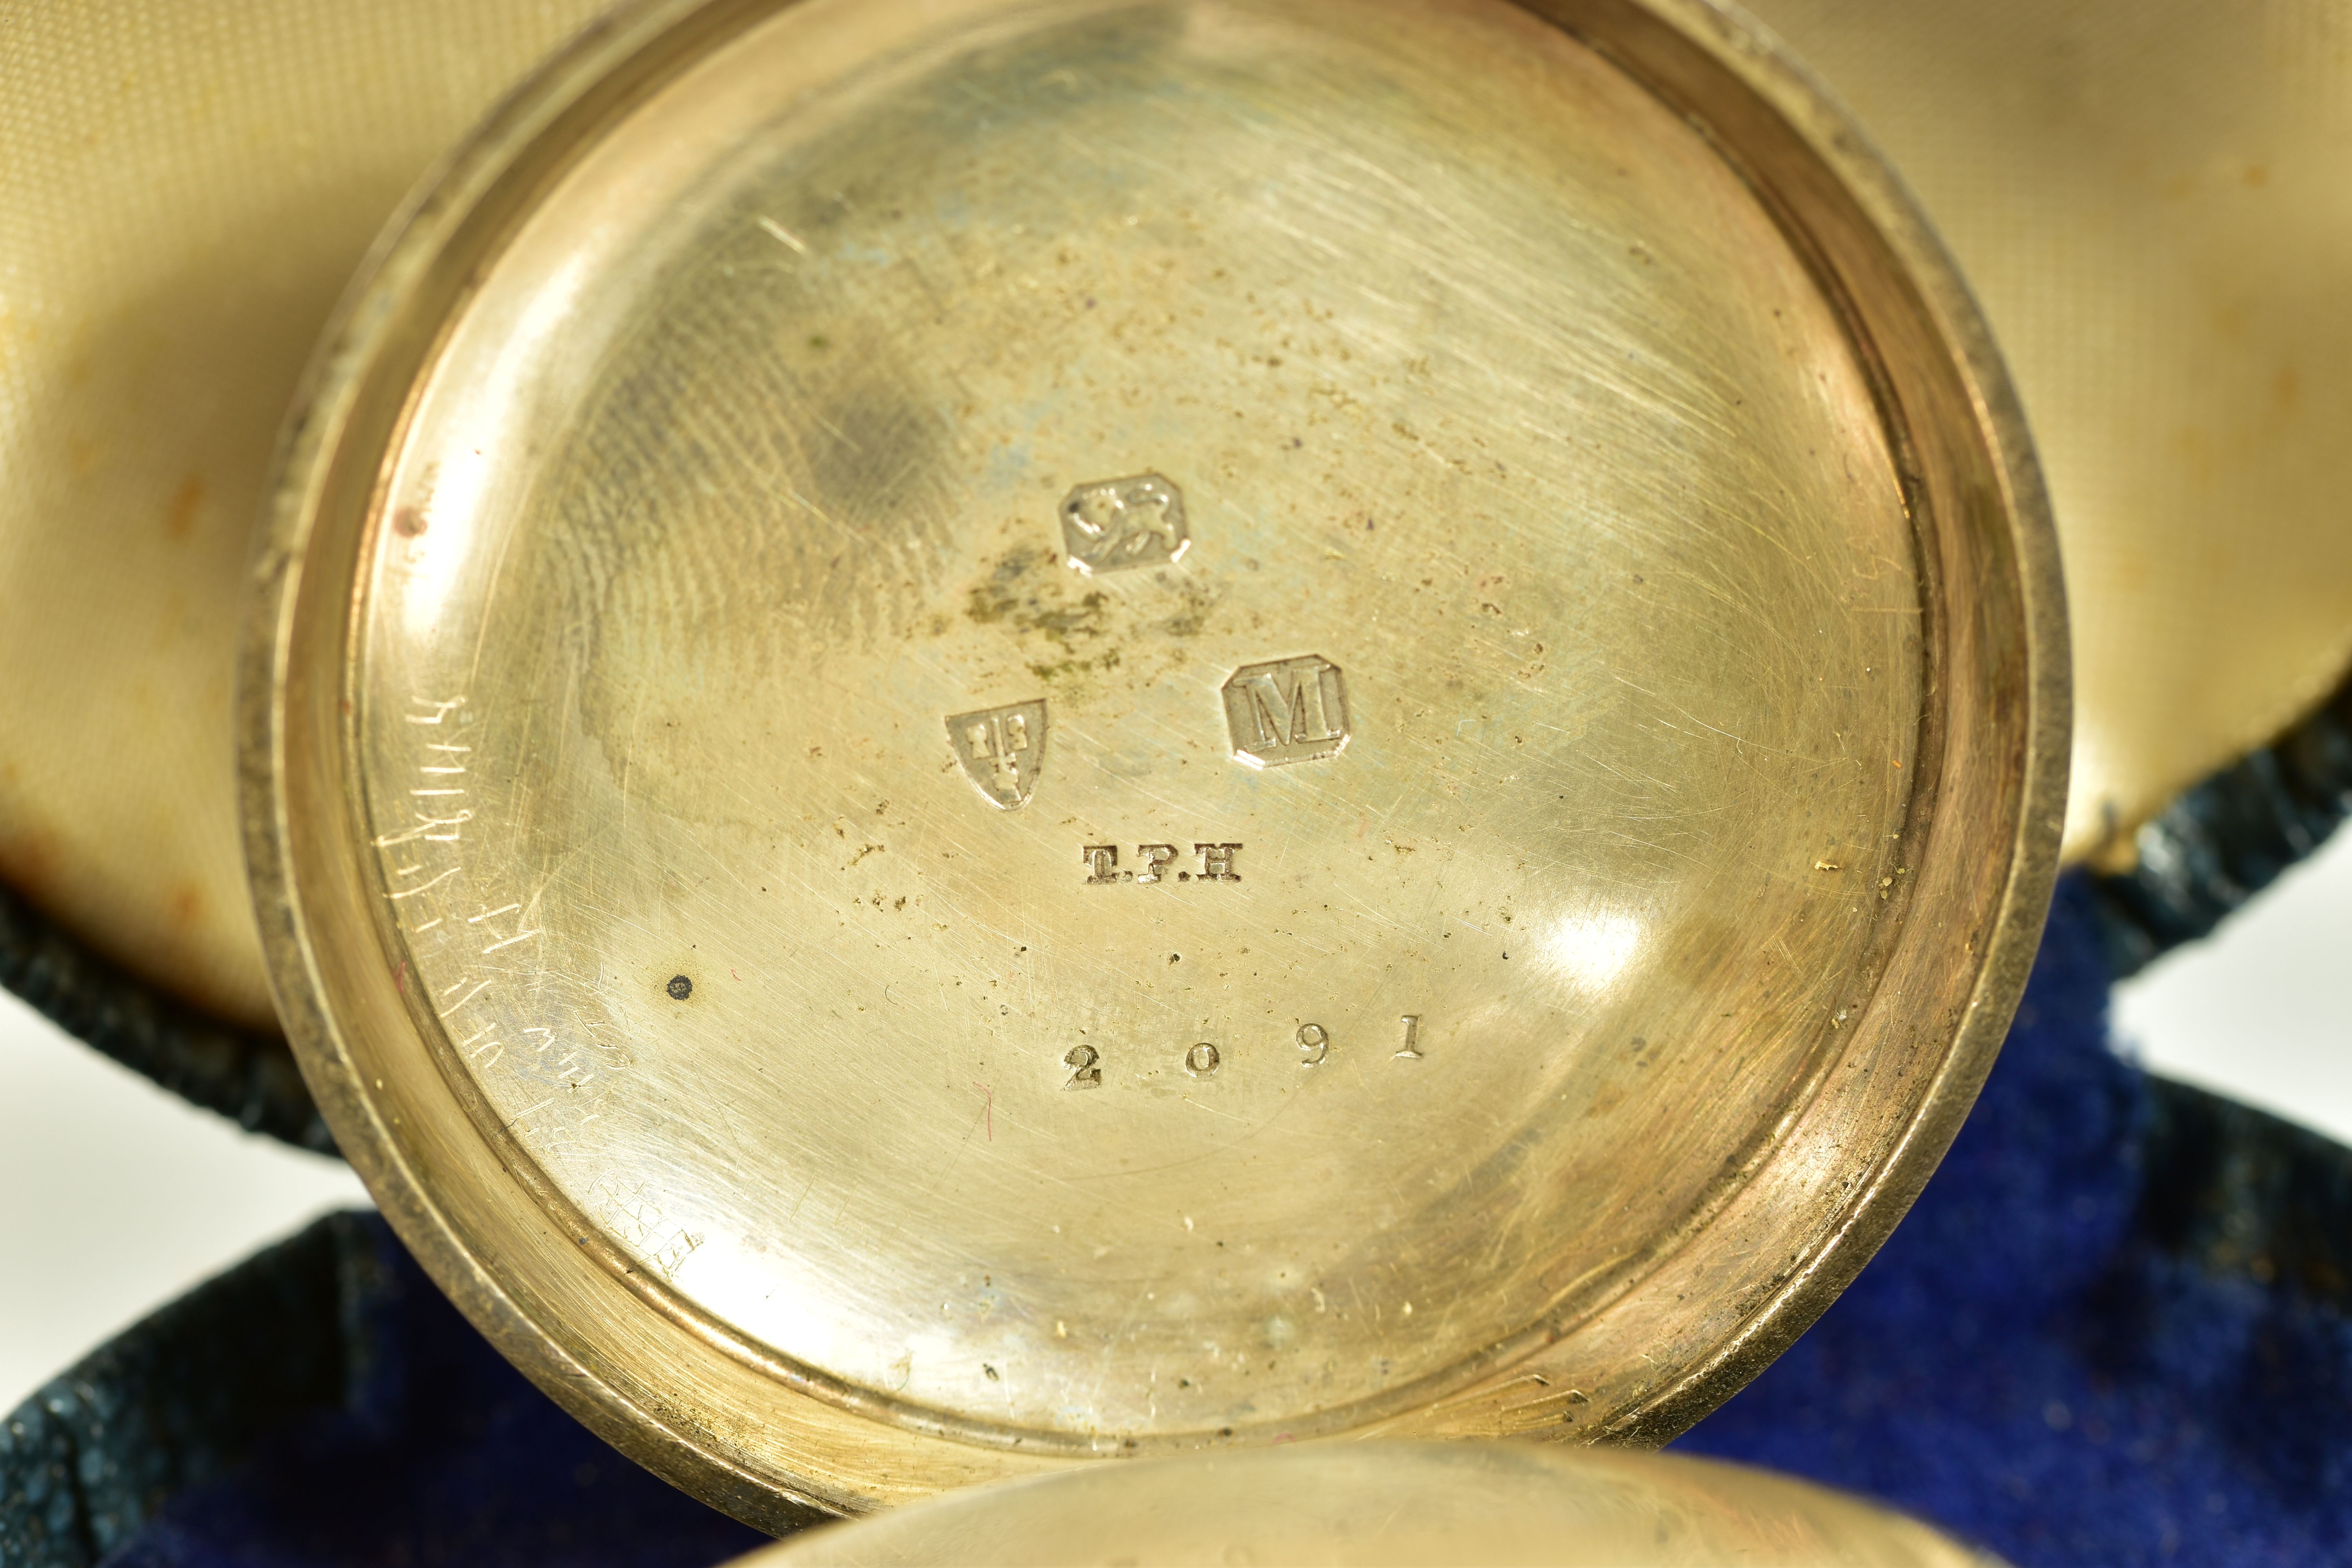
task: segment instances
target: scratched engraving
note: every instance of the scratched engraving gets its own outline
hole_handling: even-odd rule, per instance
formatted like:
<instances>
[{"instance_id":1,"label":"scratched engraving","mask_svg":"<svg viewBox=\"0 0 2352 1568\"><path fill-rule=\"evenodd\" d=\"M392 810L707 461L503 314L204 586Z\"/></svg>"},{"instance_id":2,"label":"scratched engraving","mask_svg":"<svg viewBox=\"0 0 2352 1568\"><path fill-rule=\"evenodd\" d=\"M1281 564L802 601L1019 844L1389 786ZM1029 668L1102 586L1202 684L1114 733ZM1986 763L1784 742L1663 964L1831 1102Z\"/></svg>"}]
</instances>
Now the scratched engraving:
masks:
<instances>
[{"instance_id":1,"label":"scratched engraving","mask_svg":"<svg viewBox=\"0 0 2352 1568\"><path fill-rule=\"evenodd\" d=\"M488 898L467 876L457 849L426 847L460 845L470 811L471 744L458 739L467 712L465 695L448 698L412 697L401 718L422 731L408 797L413 826L375 837L377 849L398 851L386 857L386 899L397 910L417 966L415 983L424 987L452 1047L478 1073L497 1067L513 1044L529 1050L534 1062L543 1058L554 1037L548 1029L515 1031L490 994L507 959L500 956L542 935L517 898ZM411 984L405 962L394 978L404 992Z\"/></svg>"},{"instance_id":2,"label":"scratched engraving","mask_svg":"<svg viewBox=\"0 0 2352 1568\"><path fill-rule=\"evenodd\" d=\"M666 1276L673 1278L690 1255L703 1246L708 1237L671 1220L665 1215L652 1189L639 1182L624 1188L608 1178L594 1181L586 1195L586 1205L612 1237L623 1246L648 1260Z\"/></svg>"},{"instance_id":3,"label":"scratched engraving","mask_svg":"<svg viewBox=\"0 0 2352 1568\"><path fill-rule=\"evenodd\" d=\"M946 723L953 752L966 777L990 804L1009 811L1020 808L1032 797L1044 764L1047 733L1047 713L1045 701L1040 699L948 717Z\"/></svg>"},{"instance_id":4,"label":"scratched engraving","mask_svg":"<svg viewBox=\"0 0 2352 1568\"><path fill-rule=\"evenodd\" d=\"M413 697L388 719L409 764L405 786L386 794L373 843L383 873L383 891L404 940L391 976L397 992L428 1007L454 1054L499 1103L502 1121L511 1127L528 1122L550 1148L561 1148L600 1117L614 1077L633 1066L626 1048L600 1034L604 1026L593 1017L546 1018L533 1005L544 983L537 892L510 889L468 861L468 837L484 812L475 772L478 715L466 696ZM684 1232L662 1237L644 1254L659 1268L676 1268L700 1243Z\"/></svg>"},{"instance_id":5,"label":"scratched engraving","mask_svg":"<svg viewBox=\"0 0 2352 1568\"><path fill-rule=\"evenodd\" d=\"M420 787L409 791L411 823L397 830L381 833L372 841L378 850L413 843L456 843L461 841L464 825L472 819L472 810L458 804L467 792L454 781L467 773L462 759L472 752L470 746L457 743L453 733L449 739L425 742L424 751L430 762L419 764ZM403 718L407 724L442 730L466 705L465 696L449 699L412 698Z\"/></svg>"},{"instance_id":6,"label":"scratched engraving","mask_svg":"<svg viewBox=\"0 0 2352 1568\"><path fill-rule=\"evenodd\" d=\"M1253 767L1263 768L1334 757L1346 747L1349 735L1344 682L1339 668L1318 656L1307 656L1242 667L1223 685L1222 693L1234 759Z\"/></svg>"},{"instance_id":7,"label":"scratched engraving","mask_svg":"<svg viewBox=\"0 0 2352 1568\"><path fill-rule=\"evenodd\" d=\"M1172 563L1181 557L1191 543L1181 494L1172 483L1155 473L1080 485L1061 502L1060 514L1068 564L1089 574Z\"/></svg>"}]
</instances>

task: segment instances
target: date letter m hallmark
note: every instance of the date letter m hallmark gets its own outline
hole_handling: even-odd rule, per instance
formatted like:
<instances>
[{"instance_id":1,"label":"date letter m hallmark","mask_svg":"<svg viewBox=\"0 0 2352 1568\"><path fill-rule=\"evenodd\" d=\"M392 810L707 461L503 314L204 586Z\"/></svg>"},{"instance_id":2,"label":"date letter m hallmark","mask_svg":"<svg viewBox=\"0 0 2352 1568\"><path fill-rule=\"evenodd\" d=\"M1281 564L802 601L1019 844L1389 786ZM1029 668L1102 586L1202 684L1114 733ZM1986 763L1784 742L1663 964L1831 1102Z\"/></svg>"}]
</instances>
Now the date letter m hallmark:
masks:
<instances>
[{"instance_id":1,"label":"date letter m hallmark","mask_svg":"<svg viewBox=\"0 0 2352 1568\"><path fill-rule=\"evenodd\" d=\"M1344 685L1339 668L1318 656L1307 656L1242 667L1224 683L1222 691L1234 758L1251 766L1262 768L1333 757L1345 748L1349 737Z\"/></svg>"},{"instance_id":2,"label":"date letter m hallmark","mask_svg":"<svg viewBox=\"0 0 2352 1568\"><path fill-rule=\"evenodd\" d=\"M948 717L946 723L953 752L969 782L992 804L1005 810L1018 809L1031 798L1042 770L1047 734L1046 703L1040 699Z\"/></svg>"}]
</instances>

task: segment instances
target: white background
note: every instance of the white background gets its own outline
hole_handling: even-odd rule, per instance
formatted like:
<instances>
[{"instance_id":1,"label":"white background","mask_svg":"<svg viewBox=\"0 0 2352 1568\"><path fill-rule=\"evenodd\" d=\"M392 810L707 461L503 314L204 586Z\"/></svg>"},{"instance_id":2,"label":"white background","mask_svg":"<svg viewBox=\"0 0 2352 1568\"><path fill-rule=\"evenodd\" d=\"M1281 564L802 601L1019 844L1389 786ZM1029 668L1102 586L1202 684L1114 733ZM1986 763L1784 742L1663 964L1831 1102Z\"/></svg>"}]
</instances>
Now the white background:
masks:
<instances>
[{"instance_id":1,"label":"white background","mask_svg":"<svg viewBox=\"0 0 2352 1568\"><path fill-rule=\"evenodd\" d=\"M326 1210L366 1203L365 1194L345 1165L239 1130L233 1122L191 1106L61 1032L14 996L0 990L0 1413L86 1352L173 1296Z\"/></svg>"},{"instance_id":2,"label":"white background","mask_svg":"<svg viewBox=\"0 0 2352 1568\"><path fill-rule=\"evenodd\" d=\"M146 1311L324 1211L367 1201L356 1180L339 1163L289 1149L187 1105L58 1031L22 1004L0 992L0 1412ZM2352 833L2347 829L2202 945L2176 953L2117 993L2116 1034L2155 1068L2230 1094L2352 1142Z\"/></svg>"}]
</instances>

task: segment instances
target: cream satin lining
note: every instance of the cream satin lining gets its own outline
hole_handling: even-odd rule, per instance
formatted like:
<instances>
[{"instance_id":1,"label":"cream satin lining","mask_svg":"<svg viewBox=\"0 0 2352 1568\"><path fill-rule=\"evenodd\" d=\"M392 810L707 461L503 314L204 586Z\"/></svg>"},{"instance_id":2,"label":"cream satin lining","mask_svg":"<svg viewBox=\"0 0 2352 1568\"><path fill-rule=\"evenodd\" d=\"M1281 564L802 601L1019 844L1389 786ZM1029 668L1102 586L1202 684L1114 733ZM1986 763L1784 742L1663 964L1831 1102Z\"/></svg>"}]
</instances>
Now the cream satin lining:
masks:
<instances>
[{"instance_id":1,"label":"cream satin lining","mask_svg":"<svg viewBox=\"0 0 2352 1568\"><path fill-rule=\"evenodd\" d=\"M2067 847L2077 858L2122 836L2194 781L2277 733L2327 694L2352 658L2352 3L2326 0L1752 0L1751 7L1831 81L1920 195L1985 307L2021 389L2050 486L2064 552L2074 623L2077 730Z\"/></svg>"},{"instance_id":2,"label":"cream satin lining","mask_svg":"<svg viewBox=\"0 0 2352 1568\"><path fill-rule=\"evenodd\" d=\"M522 4L450 0L133 0L103 5L27 0L0 9L0 875L100 948L192 1001L247 1024L272 1017L244 882L236 817L231 702L240 583L277 429L315 337L363 252L412 184L508 84L597 8L587 0Z\"/></svg>"}]
</instances>

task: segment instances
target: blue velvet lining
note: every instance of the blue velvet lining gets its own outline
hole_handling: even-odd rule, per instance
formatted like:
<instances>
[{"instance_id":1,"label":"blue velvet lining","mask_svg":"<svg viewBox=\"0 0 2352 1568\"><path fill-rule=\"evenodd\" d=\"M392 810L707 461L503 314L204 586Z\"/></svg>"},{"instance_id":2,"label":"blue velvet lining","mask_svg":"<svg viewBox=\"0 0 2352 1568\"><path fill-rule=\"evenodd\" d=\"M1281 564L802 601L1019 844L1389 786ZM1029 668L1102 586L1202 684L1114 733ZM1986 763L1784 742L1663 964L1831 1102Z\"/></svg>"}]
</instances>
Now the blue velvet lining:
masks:
<instances>
[{"instance_id":1,"label":"blue velvet lining","mask_svg":"<svg viewBox=\"0 0 2352 1568\"><path fill-rule=\"evenodd\" d=\"M1918 1203L1863 1275L1788 1353L1675 1445L1679 1449L1768 1465L1885 1500L1972 1539L2026 1568L2084 1564L2316 1564L2352 1561L2352 1337L2336 1306L2263 1269L2223 1274L2179 1248L2140 1158L2153 1112L2150 1080L2106 1047L2107 973L2087 889L2074 878L2063 885L2023 1007L1980 1100Z\"/></svg>"},{"instance_id":2,"label":"blue velvet lining","mask_svg":"<svg viewBox=\"0 0 2352 1568\"><path fill-rule=\"evenodd\" d=\"M2092 1563L2301 1564L2352 1561L2352 1339L2334 1297L2246 1252L2246 1268L2216 1268L2214 1252L2180 1246L2181 1222L2146 1168L2162 1096L2105 1044L2107 973L2090 890L2072 879L2062 889L2023 1010L1977 1109L1912 1214L1853 1286L1784 1358L1680 1442L1683 1449L1766 1464L1891 1500L2030 1568ZM127 1568L317 1568L365 1564L688 1565L719 1563L761 1539L655 1481L560 1414L473 1334L383 1235L382 1283L356 1298L378 1316L346 1408L297 1423L236 1471L173 1497L107 1563ZM2225 1233L2237 1215L2208 1215Z\"/></svg>"},{"instance_id":3,"label":"blue velvet lining","mask_svg":"<svg viewBox=\"0 0 2352 1568\"><path fill-rule=\"evenodd\" d=\"M173 1497L125 1544L101 1560L106 1568L697 1568L738 1557L770 1539L680 1493L606 1446L532 1386L457 1313L373 1215L366 1216L365 1279L345 1292L345 1310L364 1317L343 1334L353 1349L342 1408L319 1412L277 1434L233 1474Z\"/></svg>"}]
</instances>

